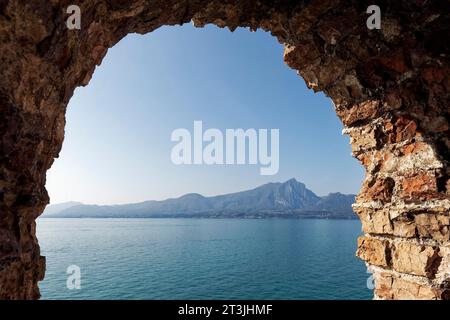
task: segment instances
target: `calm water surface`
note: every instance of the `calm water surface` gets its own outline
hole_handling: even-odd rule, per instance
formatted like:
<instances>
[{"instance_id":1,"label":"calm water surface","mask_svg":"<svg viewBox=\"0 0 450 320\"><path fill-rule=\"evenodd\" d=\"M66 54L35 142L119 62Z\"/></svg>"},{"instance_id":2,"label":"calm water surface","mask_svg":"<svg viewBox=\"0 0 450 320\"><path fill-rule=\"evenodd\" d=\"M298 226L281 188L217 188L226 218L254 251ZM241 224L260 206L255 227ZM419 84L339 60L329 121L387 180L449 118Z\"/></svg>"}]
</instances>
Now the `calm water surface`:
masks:
<instances>
[{"instance_id":1,"label":"calm water surface","mask_svg":"<svg viewBox=\"0 0 450 320\"><path fill-rule=\"evenodd\" d=\"M46 279L40 283L42 299L371 299L372 291L367 288L367 280L369 276L363 263L355 257L356 239L361 231L360 221L354 220L295 220L273 219L250 220L232 219L49 219L39 218L38 223L38 234L42 252L47 258ZM66 270L69 265L78 265L81 270L81 290L68 290L66 284L67 277Z\"/></svg>"}]
</instances>

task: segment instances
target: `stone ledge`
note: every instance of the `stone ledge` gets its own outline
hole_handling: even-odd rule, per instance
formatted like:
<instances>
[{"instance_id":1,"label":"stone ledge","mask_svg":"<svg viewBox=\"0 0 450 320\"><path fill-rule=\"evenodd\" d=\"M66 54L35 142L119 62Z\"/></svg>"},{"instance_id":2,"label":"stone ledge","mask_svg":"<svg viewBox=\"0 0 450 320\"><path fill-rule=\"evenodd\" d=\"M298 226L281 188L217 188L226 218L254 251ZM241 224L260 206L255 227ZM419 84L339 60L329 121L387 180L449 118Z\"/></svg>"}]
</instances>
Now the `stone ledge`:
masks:
<instances>
[{"instance_id":1,"label":"stone ledge","mask_svg":"<svg viewBox=\"0 0 450 320\"><path fill-rule=\"evenodd\" d=\"M418 276L422 276L431 279L435 277L441 265L443 257L440 253L440 247L421 244L410 241L391 240L386 238L380 238L369 236L363 236L358 238L358 247L356 255L363 260L370 264L402 273Z\"/></svg>"},{"instance_id":2,"label":"stone ledge","mask_svg":"<svg viewBox=\"0 0 450 320\"><path fill-rule=\"evenodd\" d=\"M417 213L406 211L399 214L394 214L388 209L375 210L364 208L357 208L355 211L361 220L363 232L367 234L375 235L394 236L404 238L416 238L433 241L437 244L446 244L450 239L450 216L445 213L425 212Z\"/></svg>"},{"instance_id":3,"label":"stone ledge","mask_svg":"<svg viewBox=\"0 0 450 320\"><path fill-rule=\"evenodd\" d=\"M413 299L428 300L445 300L449 299L450 289L450 282L440 279L431 280L427 277L417 276L401 273L394 270L390 270L368 264L368 272L373 273L374 287L374 299L389 300L409 300Z\"/></svg>"},{"instance_id":4,"label":"stone ledge","mask_svg":"<svg viewBox=\"0 0 450 320\"><path fill-rule=\"evenodd\" d=\"M362 236L358 238L358 247L356 255L363 260L372 265L378 266L386 268L391 268L391 253L390 242L387 240L383 240L371 237Z\"/></svg>"},{"instance_id":5,"label":"stone ledge","mask_svg":"<svg viewBox=\"0 0 450 320\"><path fill-rule=\"evenodd\" d=\"M374 274L375 287L374 291L375 299L386 300L410 300L414 299L421 300L440 300L444 299L446 294L448 294L448 290L444 289L434 288L427 285L423 285L415 282L400 278L388 273L381 273L378 275Z\"/></svg>"},{"instance_id":6,"label":"stone ledge","mask_svg":"<svg viewBox=\"0 0 450 320\"><path fill-rule=\"evenodd\" d=\"M423 212L427 212L446 213L450 212L450 197L445 199L436 199L420 201L415 203L411 203L400 200L394 202L388 203L383 203L379 201L373 201L357 202L352 205L353 209L356 210L367 208L370 209L384 209L389 210L391 218L393 218L407 212L412 212L416 213Z\"/></svg>"},{"instance_id":7,"label":"stone ledge","mask_svg":"<svg viewBox=\"0 0 450 320\"><path fill-rule=\"evenodd\" d=\"M422 245L417 245L405 242L400 243L397 243L392 246L392 264L394 270L404 273L432 278L434 277L441 262L442 258L439 254L439 247L434 247Z\"/></svg>"}]
</instances>

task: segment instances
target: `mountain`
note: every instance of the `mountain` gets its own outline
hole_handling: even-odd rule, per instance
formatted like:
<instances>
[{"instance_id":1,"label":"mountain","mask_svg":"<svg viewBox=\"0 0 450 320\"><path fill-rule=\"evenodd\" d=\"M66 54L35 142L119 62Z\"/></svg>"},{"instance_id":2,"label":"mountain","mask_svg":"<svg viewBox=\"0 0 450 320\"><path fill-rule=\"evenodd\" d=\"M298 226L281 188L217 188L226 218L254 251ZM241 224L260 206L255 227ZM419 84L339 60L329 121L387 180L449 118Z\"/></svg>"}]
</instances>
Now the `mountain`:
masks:
<instances>
[{"instance_id":1,"label":"mountain","mask_svg":"<svg viewBox=\"0 0 450 320\"><path fill-rule=\"evenodd\" d=\"M323 211L327 211L344 212L348 210L355 201L355 195L347 195L343 194L339 193L331 193L328 195L323 197L315 204L315 208Z\"/></svg>"},{"instance_id":2,"label":"mountain","mask_svg":"<svg viewBox=\"0 0 450 320\"><path fill-rule=\"evenodd\" d=\"M66 202L58 204L47 206L44 211L42 215L51 215L55 214L72 207L80 205L84 205L80 202L70 201L71 202Z\"/></svg>"},{"instance_id":3,"label":"mountain","mask_svg":"<svg viewBox=\"0 0 450 320\"><path fill-rule=\"evenodd\" d=\"M328 218L343 218L347 219L356 217L353 212L351 206L355 199L355 195L346 195L339 193L332 193L323 197L319 197L302 183L293 178L283 183L269 183L250 190L217 196L207 197L194 193L184 195L178 198L169 199L162 201L147 201L133 204L96 206L77 203L54 205L47 207L44 217L68 217L72 218L89 217L105 218L170 217L221 217L225 218L242 217L252 218L273 217Z\"/></svg>"}]
</instances>

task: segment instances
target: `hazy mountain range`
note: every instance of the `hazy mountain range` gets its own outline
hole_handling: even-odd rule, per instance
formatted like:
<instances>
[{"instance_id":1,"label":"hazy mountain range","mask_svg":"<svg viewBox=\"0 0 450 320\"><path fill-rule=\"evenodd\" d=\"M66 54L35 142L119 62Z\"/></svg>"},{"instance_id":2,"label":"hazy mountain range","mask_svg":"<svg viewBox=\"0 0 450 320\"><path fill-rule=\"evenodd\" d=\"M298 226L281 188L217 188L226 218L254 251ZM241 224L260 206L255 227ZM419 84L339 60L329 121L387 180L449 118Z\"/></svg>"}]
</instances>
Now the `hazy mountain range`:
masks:
<instances>
[{"instance_id":1,"label":"hazy mountain range","mask_svg":"<svg viewBox=\"0 0 450 320\"><path fill-rule=\"evenodd\" d=\"M355 195L347 195L339 193L332 193L323 197L319 197L302 183L293 178L283 183L268 183L251 190L216 196L206 197L195 193L187 194L178 198L169 199L161 201L147 201L139 203L119 205L87 205L77 202L70 202L47 206L42 217L81 218L119 218L182 217L227 218L252 218L275 217L322 218L340 218L347 219L356 218L351 206L355 199Z\"/></svg>"}]
</instances>

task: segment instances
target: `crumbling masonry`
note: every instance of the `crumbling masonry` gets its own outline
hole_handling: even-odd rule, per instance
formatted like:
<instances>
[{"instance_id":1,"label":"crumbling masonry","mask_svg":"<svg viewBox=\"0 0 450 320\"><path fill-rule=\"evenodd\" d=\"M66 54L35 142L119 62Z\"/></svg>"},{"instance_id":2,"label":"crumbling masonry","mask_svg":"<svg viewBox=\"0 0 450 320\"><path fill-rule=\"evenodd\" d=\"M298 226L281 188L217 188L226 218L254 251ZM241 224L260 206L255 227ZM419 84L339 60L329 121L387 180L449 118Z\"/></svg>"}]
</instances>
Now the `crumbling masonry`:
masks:
<instances>
[{"instance_id":1,"label":"crumbling masonry","mask_svg":"<svg viewBox=\"0 0 450 320\"><path fill-rule=\"evenodd\" d=\"M285 45L284 59L289 66L295 69L312 90L325 92L333 101L337 113L351 139L353 154L366 169L366 176L354 208L362 222L364 235L358 239L357 255L367 263L375 279L374 297L384 299L450 299L450 208L449 129L450 113L449 8L448 1L430 0L374 0L369 2L358 0L219 0L82 0L0 0L0 299L39 299L38 281L44 279L45 259L41 256L35 233L35 221L49 200L45 187L46 172L58 155L63 141L66 107L76 87L88 84L96 66L100 64L108 49L129 33L148 33L164 25L177 25L193 21L197 27L212 24L232 30L238 27L265 29ZM68 30L66 8L72 4L79 4L82 13L81 30ZM379 5L382 16L381 29L368 30L366 8L372 4Z\"/></svg>"}]
</instances>

